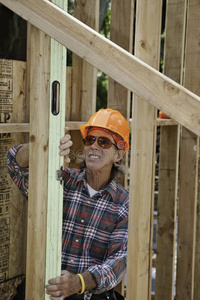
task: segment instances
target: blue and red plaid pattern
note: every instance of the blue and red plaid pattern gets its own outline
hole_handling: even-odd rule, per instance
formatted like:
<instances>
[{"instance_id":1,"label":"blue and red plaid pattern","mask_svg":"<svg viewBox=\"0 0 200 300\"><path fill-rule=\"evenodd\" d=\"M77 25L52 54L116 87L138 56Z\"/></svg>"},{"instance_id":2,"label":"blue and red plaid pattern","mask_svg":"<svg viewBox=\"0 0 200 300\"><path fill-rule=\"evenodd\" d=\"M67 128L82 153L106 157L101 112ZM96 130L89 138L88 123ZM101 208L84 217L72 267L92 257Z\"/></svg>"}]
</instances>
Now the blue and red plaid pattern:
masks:
<instances>
[{"instance_id":1,"label":"blue and red plaid pattern","mask_svg":"<svg viewBox=\"0 0 200 300\"><path fill-rule=\"evenodd\" d=\"M64 188L63 205L62 259L62 268L73 273L79 273L89 270L97 281L98 286L94 293L101 293L114 287L120 282L124 275L126 268L127 251L128 225L128 202L129 196L127 190L113 180L110 183L104 190L100 191L92 197L89 196L87 185L85 178L85 170L64 168L63 173ZM8 155L8 169L11 177L26 198L28 198L28 168L20 168L16 162L15 157L20 145L9 150Z\"/></svg>"}]
</instances>

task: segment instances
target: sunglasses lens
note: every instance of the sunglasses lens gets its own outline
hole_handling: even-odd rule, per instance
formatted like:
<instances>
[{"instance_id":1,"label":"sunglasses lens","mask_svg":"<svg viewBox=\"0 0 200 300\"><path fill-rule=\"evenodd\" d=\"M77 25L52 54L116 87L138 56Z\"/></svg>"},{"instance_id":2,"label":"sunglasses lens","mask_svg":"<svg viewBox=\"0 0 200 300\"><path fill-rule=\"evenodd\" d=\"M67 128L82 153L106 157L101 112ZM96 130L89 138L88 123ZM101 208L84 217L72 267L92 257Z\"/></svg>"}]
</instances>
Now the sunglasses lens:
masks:
<instances>
[{"instance_id":1,"label":"sunglasses lens","mask_svg":"<svg viewBox=\"0 0 200 300\"><path fill-rule=\"evenodd\" d=\"M112 145L112 143L108 138L104 137L97 137L97 141L99 146L104 149L109 149ZM95 136L91 136L90 135L86 136L83 140L85 146L89 146L93 144L96 140L96 137Z\"/></svg>"},{"instance_id":2,"label":"sunglasses lens","mask_svg":"<svg viewBox=\"0 0 200 300\"><path fill-rule=\"evenodd\" d=\"M102 137L98 138L98 144L101 148L108 149L112 146L112 142L107 138Z\"/></svg>"},{"instance_id":3,"label":"sunglasses lens","mask_svg":"<svg viewBox=\"0 0 200 300\"><path fill-rule=\"evenodd\" d=\"M90 146L91 145L95 142L96 138L93 136L86 136L84 140L83 141L85 146Z\"/></svg>"}]
</instances>

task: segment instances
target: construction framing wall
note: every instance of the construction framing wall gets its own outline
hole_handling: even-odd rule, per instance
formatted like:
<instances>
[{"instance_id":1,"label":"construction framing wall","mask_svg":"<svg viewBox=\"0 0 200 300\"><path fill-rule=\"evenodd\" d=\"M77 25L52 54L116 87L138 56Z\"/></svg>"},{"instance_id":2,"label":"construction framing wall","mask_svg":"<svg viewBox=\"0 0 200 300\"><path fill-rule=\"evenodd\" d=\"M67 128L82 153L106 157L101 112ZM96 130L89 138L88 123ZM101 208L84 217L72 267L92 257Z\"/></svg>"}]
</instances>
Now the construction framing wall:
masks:
<instances>
[{"instance_id":1,"label":"construction framing wall","mask_svg":"<svg viewBox=\"0 0 200 300\"><path fill-rule=\"evenodd\" d=\"M98 68L109 75L108 106L119 110L130 121L131 133L131 148L126 159L130 174L123 181L130 193L128 256L127 279L117 289L126 296L126 300L200 300L200 261L199 232L200 228L199 205L199 159L200 107L199 91L200 73L198 66L199 54L200 2L196 0L166 0L166 16L163 15L163 0L150 0L111 0L111 42L98 35L99 1L76 1L74 19L44 0L39 0L32 5L32 0L0 0L6 6L30 21L27 63L0 59L0 66L0 160L0 237L1 241L0 270L0 294L6 300L15 293L16 287L14 280L19 284L26 272L27 281L26 299L44 299L46 241L46 220L48 183L46 176L48 168L48 141L49 127L47 111L49 111L50 35L73 52L73 66L66 69L66 103L65 122L70 128L74 144L72 151L72 158L78 156L82 147L78 130L78 125L86 121L96 109L96 76ZM28 242L26 247L26 202L12 184L6 171L6 151L12 146L26 141L28 135L31 146L30 165L32 177L28 213ZM164 76L160 70L161 24L165 22L164 57ZM155 165L160 166L156 176L158 183L158 196L155 197ZM161 110L172 118L166 119L159 119L157 109ZM159 150L156 154L156 140L160 131ZM26 250L33 255L31 261L28 254L25 264ZM78 162L74 159L69 166L76 167ZM35 156L41 158L36 163ZM157 273L154 279L153 270ZM49 20L51 13L53 17Z\"/></svg>"}]
</instances>

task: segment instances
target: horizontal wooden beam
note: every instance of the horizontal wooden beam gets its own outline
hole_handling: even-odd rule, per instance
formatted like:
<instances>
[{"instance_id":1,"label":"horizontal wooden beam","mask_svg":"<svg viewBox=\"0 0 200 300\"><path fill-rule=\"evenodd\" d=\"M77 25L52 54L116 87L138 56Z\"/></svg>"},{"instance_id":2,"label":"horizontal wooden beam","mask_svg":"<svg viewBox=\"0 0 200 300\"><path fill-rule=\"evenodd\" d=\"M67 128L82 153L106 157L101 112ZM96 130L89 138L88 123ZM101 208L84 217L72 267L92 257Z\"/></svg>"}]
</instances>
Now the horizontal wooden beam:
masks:
<instances>
[{"instance_id":1,"label":"horizontal wooden beam","mask_svg":"<svg viewBox=\"0 0 200 300\"><path fill-rule=\"evenodd\" d=\"M104 37L97 32L46 0L0 0L1 3L41 30L78 55L105 73L140 97L147 101L184 126L196 134L200 136L200 97L199 97L175 82L115 44ZM143 43L142 47L146 47L145 41L140 41Z\"/></svg>"},{"instance_id":2,"label":"horizontal wooden beam","mask_svg":"<svg viewBox=\"0 0 200 300\"><path fill-rule=\"evenodd\" d=\"M178 124L175 120L171 119L161 119L157 118L156 124L158 125L156 126L169 126L178 125ZM132 119L133 118L129 119L129 126L133 126L131 125L132 123Z\"/></svg>"},{"instance_id":3,"label":"horizontal wooden beam","mask_svg":"<svg viewBox=\"0 0 200 300\"><path fill-rule=\"evenodd\" d=\"M178 125L178 124L175 120L171 119L157 119L157 126L171 126Z\"/></svg>"},{"instance_id":4,"label":"horizontal wooden beam","mask_svg":"<svg viewBox=\"0 0 200 300\"><path fill-rule=\"evenodd\" d=\"M1 123L0 126L0 133L12 133L21 132L19 133L25 132L29 132L30 130L30 124L28 123ZM69 130L79 130L79 126L84 124L87 122L69 121L65 123L66 128L67 127L69 127Z\"/></svg>"},{"instance_id":5,"label":"horizontal wooden beam","mask_svg":"<svg viewBox=\"0 0 200 300\"><path fill-rule=\"evenodd\" d=\"M28 123L0 123L0 133L15 133L19 132L21 133L25 132L29 132L30 128L30 124ZM64 123L66 127L69 127L69 130L79 130L79 126L84 124L87 122L77 121L68 121ZM177 125L177 123L175 120L171 119L157 119L157 126L170 126ZM132 120L130 118L130 127L131 125Z\"/></svg>"},{"instance_id":6,"label":"horizontal wooden beam","mask_svg":"<svg viewBox=\"0 0 200 300\"><path fill-rule=\"evenodd\" d=\"M11 133L18 132L22 133L25 132L29 132L30 130L30 124L28 123L1 123L0 126L0 133Z\"/></svg>"}]
</instances>

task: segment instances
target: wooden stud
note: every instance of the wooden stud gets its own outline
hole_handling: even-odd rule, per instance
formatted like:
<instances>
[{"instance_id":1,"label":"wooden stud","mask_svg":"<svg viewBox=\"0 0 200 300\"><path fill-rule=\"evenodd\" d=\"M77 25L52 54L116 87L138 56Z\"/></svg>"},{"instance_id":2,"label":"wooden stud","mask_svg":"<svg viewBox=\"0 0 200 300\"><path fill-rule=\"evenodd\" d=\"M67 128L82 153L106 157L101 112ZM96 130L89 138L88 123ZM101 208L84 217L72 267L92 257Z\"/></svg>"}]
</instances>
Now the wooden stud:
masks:
<instances>
[{"instance_id":1,"label":"wooden stud","mask_svg":"<svg viewBox=\"0 0 200 300\"><path fill-rule=\"evenodd\" d=\"M156 111L154 107L134 95L132 110L131 160L130 179L129 226L128 247L127 282L127 300L136 300L141 299L146 300L151 298L151 270L152 264L151 260L152 252L152 235L154 184L155 156L156 126ZM159 68L160 42L160 37L162 1L152 1L148 3L140 0L137 4L136 21L135 55L156 68ZM150 17L154 12L154 18Z\"/></svg>"},{"instance_id":2,"label":"wooden stud","mask_svg":"<svg viewBox=\"0 0 200 300\"><path fill-rule=\"evenodd\" d=\"M111 41L115 43L127 51L132 53L133 43L133 27L134 5L134 1L127 0L123 1L117 0L111 0L111 16L110 33L110 37ZM116 109L121 112L123 116L127 119L130 117L130 91L117 82L111 78L109 78L108 91L107 107L111 108Z\"/></svg>"},{"instance_id":3,"label":"wooden stud","mask_svg":"<svg viewBox=\"0 0 200 300\"><path fill-rule=\"evenodd\" d=\"M158 203L157 231L156 246L156 271L155 294L155 300L174 300L175 259L176 251L175 247L176 241L176 230L178 175L179 143L179 136L180 126L162 126L160 129L160 145L159 168L159 180ZM186 0L179 1L167 0L166 15L165 38L164 63L164 73L172 79L179 83L181 83L183 64L185 32L186 10ZM165 125L175 124L172 120L168 120Z\"/></svg>"},{"instance_id":4,"label":"wooden stud","mask_svg":"<svg viewBox=\"0 0 200 300\"><path fill-rule=\"evenodd\" d=\"M72 97L72 101L71 120L76 121L87 121L90 117L96 110L96 86L97 70L90 64L80 57L73 53L73 74ZM95 1L91 0L85 1L77 0L79 1L75 1L74 14L75 18L81 21L95 30L98 31L99 21L99 0Z\"/></svg>"},{"instance_id":5,"label":"wooden stud","mask_svg":"<svg viewBox=\"0 0 200 300\"><path fill-rule=\"evenodd\" d=\"M132 53L133 41L133 27L134 5L134 1L127 0L123 1L117 0L111 0L111 13L110 36L110 40L123 48L131 53ZM130 114L130 91L117 82L110 77L108 83L108 88L107 107L120 111L125 118L129 120ZM124 295L124 283L125 285L124 278L120 283L115 289L117 291L122 295ZM127 175L126 175L118 181L127 188ZM126 164L128 167L128 154L126 157Z\"/></svg>"},{"instance_id":6,"label":"wooden stud","mask_svg":"<svg viewBox=\"0 0 200 300\"><path fill-rule=\"evenodd\" d=\"M4 133L11 132L9 133L15 132L21 132L19 133L28 132L30 131L30 124L28 123L5 123L0 124L0 133ZM79 130L79 126L85 124L85 122L73 121L69 121L65 122L65 127L69 127L69 130Z\"/></svg>"},{"instance_id":7,"label":"wooden stud","mask_svg":"<svg viewBox=\"0 0 200 300\"><path fill-rule=\"evenodd\" d=\"M198 158L199 144L197 138L194 134L183 128L182 132L180 156L180 178L179 195L178 218L178 228L177 251L177 269L176 292L176 299L179 300L186 299L190 300L194 299L194 264L195 242L196 232L195 228L196 224L197 189L197 181L198 163L197 165Z\"/></svg>"},{"instance_id":8,"label":"wooden stud","mask_svg":"<svg viewBox=\"0 0 200 300\"><path fill-rule=\"evenodd\" d=\"M173 126L169 126L161 127L160 138L159 174L158 210L157 225L156 252L156 273L155 296L155 300L174 300L174 286L175 264L175 254L176 232L177 195L177 184L179 148L179 129L177 125Z\"/></svg>"},{"instance_id":9,"label":"wooden stud","mask_svg":"<svg viewBox=\"0 0 200 300\"><path fill-rule=\"evenodd\" d=\"M198 185L197 200L197 204L196 229L196 238L195 257L195 261L194 278L194 300L196 300L200 299L200 289L199 285L200 273L200 159L198 159ZM199 148L199 152L200 154L200 150Z\"/></svg>"},{"instance_id":10,"label":"wooden stud","mask_svg":"<svg viewBox=\"0 0 200 300\"><path fill-rule=\"evenodd\" d=\"M198 178L199 143L199 138L184 128L182 128L180 155L180 181L178 226L177 263L177 291L176 300L188 299L186 300L198 299L199 287L198 266L196 266L196 278L195 275L195 254L197 215L197 200ZM200 71L198 66L199 58L199 46L198 42L199 38L199 30L200 22L199 18L200 8L200 4L198 0L188 0L186 42L185 50L184 81L184 86L188 88L199 96L200 94L200 89L199 85L200 77ZM200 256L199 248L196 253L196 258L198 262Z\"/></svg>"},{"instance_id":11,"label":"wooden stud","mask_svg":"<svg viewBox=\"0 0 200 300\"><path fill-rule=\"evenodd\" d=\"M96 32L46 0L37 0L37 2L30 0L1 0L2 4L19 14L23 18L28 20L62 44L87 61L104 72L118 82L149 103L161 110L166 114L196 134L200 136L200 98L142 61L119 47ZM148 47L145 41L141 40L141 48L145 51Z\"/></svg>"},{"instance_id":12,"label":"wooden stud","mask_svg":"<svg viewBox=\"0 0 200 300\"><path fill-rule=\"evenodd\" d=\"M133 28L134 6L134 0L127 0L123 1L117 0L111 0L111 16L110 33L110 37L111 41L122 47L122 48L131 53L133 48ZM107 107L110 108L115 109L121 112L124 117L128 120L130 117L130 98L131 92L126 88L120 84L110 77L108 83L108 88ZM123 185L127 188L128 187L127 174L122 178L120 178L119 183ZM125 158L125 162L127 169L129 164L128 159L128 152Z\"/></svg>"},{"instance_id":13,"label":"wooden stud","mask_svg":"<svg viewBox=\"0 0 200 300\"><path fill-rule=\"evenodd\" d=\"M87 122L91 115L95 113L96 109L96 92L97 70L93 66L74 53L73 52L72 67L73 68L72 75L72 92L71 113L70 118L74 121L83 121ZM92 28L98 31L99 21L99 1L94 1L92 0L84 1L79 0L74 2L74 15L76 18ZM74 153L76 155L71 155L70 167L75 168L79 168L79 162L76 160L80 153L82 153L83 149L82 137L80 131L75 132L71 132L71 136L73 141L73 144L71 148L71 153Z\"/></svg>"},{"instance_id":14,"label":"wooden stud","mask_svg":"<svg viewBox=\"0 0 200 300\"><path fill-rule=\"evenodd\" d=\"M171 126L178 125L176 121L172 119L157 119L157 126Z\"/></svg>"},{"instance_id":15,"label":"wooden stud","mask_svg":"<svg viewBox=\"0 0 200 300\"><path fill-rule=\"evenodd\" d=\"M46 220L47 206L48 184L47 176L48 164L48 148L49 126L49 110L50 88L49 84L50 76L50 38L32 25L28 24L27 64L27 87L30 92L30 138L29 171L29 189L28 212L27 245L26 274L26 300L44 299L46 256Z\"/></svg>"},{"instance_id":16,"label":"wooden stud","mask_svg":"<svg viewBox=\"0 0 200 300\"><path fill-rule=\"evenodd\" d=\"M50 79L50 98L49 105L50 109L49 116L49 149L48 172L48 190L47 213L47 223L46 227L47 231L46 236L46 257L45 280L47 285L49 279L54 278L61 275L61 264L62 242L62 226L63 204L63 185L59 178L57 180L57 172L60 171L64 161L63 157L59 157L59 152L58 145L60 144L60 140L65 134L65 106L66 84L66 48L51 38L51 56ZM66 11L67 9L67 2L62 0L53 0L53 3ZM45 294L45 299L49 299L49 295ZM54 99L56 103L52 103Z\"/></svg>"}]
</instances>

